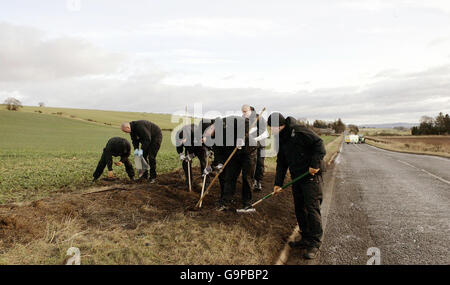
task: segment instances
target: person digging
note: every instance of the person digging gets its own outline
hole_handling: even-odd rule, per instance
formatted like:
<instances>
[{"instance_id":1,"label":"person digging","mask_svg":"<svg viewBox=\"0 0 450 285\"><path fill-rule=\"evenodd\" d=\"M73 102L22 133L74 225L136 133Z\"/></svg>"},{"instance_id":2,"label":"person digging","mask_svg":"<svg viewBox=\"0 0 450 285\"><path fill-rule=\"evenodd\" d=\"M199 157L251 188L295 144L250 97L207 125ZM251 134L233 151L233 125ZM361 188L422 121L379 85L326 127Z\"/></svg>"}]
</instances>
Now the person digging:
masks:
<instances>
[{"instance_id":1,"label":"person digging","mask_svg":"<svg viewBox=\"0 0 450 285\"><path fill-rule=\"evenodd\" d=\"M194 124L190 124L184 126L180 129L176 135L176 149L180 159L182 161L182 165L185 175L186 180L185 181L190 191L192 190L193 182L192 161L194 157L198 158L200 162L200 167L203 174L205 171L207 160L207 151L206 147L202 144L202 133L198 126Z\"/></svg>"},{"instance_id":2,"label":"person digging","mask_svg":"<svg viewBox=\"0 0 450 285\"><path fill-rule=\"evenodd\" d=\"M120 166L124 165L127 173L130 179L133 180L135 174L133 167L128 158L130 154L131 150L130 143L126 139L118 137L114 137L109 140L106 145L103 151L100 161L99 161L96 169L93 174L93 181L96 181L102 174L105 168L108 167L108 179L114 179L114 175L112 166L113 162L113 157L120 157L120 162L115 163L116 166Z\"/></svg>"},{"instance_id":3,"label":"person digging","mask_svg":"<svg viewBox=\"0 0 450 285\"><path fill-rule=\"evenodd\" d=\"M162 132L159 126L149 121L143 120L138 121L134 121L129 123L126 122L121 125L121 130L126 133L129 133L132 140L135 155L139 153L139 146L140 144L143 152L143 157L150 167L150 176L148 176L148 170L144 172L140 179L148 179L150 183L155 183L157 175L156 170L156 157L161 145L162 139L163 139Z\"/></svg>"},{"instance_id":4,"label":"person digging","mask_svg":"<svg viewBox=\"0 0 450 285\"><path fill-rule=\"evenodd\" d=\"M282 114L274 111L269 117L267 122L271 129L271 133L279 143L277 158L276 173L274 188L275 195L281 193L284 180L288 169L292 177L299 177L305 172L310 174L292 184L292 191L294 199L295 212L298 224L301 231L301 240L289 243L290 247L307 248L303 256L307 259L313 259L317 257L321 243L323 233L320 208L322 201L322 173L320 165L326 153L322 139L306 127L298 125L296 121L293 117L284 118Z\"/></svg>"}]
</instances>

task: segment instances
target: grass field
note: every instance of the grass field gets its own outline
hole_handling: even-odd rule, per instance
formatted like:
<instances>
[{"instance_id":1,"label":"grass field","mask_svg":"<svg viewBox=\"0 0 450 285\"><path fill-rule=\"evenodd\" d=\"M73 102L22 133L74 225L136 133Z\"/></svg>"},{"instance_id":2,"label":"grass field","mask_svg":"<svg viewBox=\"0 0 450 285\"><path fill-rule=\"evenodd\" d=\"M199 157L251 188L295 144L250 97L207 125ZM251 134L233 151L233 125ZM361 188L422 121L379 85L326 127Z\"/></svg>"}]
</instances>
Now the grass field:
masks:
<instances>
[{"instance_id":1,"label":"grass field","mask_svg":"<svg viewBox=\"0 0 450 285\"><path fill-rule=\"evenodd\" d=\"M0 133L2 137L0 144L0 204L28 201L43 198L54 192L70 192L85 187L91 187L96 185L92 181L92 174L94 170L108 139L116 136L130 139L129 135L122 132L119 127L120 122L140 119L139 113L82 110L74 109L25 107L23 111L15 112L0 109ZM164 139L157 160L158 172L162 173L169 172L181 166L170 138L170 131L163 131ZM70 114L84 115L88 117L110 122L117 122L117 125L111 126L74 118L50 114L55 111ZM158 123L160 118L164 118L163 124L169 122L168 115L152 115L146 114L145 118ZM128 177L123 167L114 167L115 173L120 179ZM328 136L323 136L324 142L327 143L336 137ZM50 112L38 113L34 112L35 109L46 109ZM273 159L268 159L268 163L276 161Z\"/></svg>"},{"instance_id":2,"label":"grass field","mask_svg":"<svg viewBox=\"0 0 450 285\"><path fill-rule=\"evenodd\" d=\"M255 214L242 216L216 213L214 204L220 192L217 184L205 201L204 208L201 212L186 212L186 206L198 201L198 194L186 192L179 161L166 131L162 149L158 155L159 183L149 188L146 184L125 185L127 178L122 168L116 172L121 179L117 182L111 182L112 191L86 195L86 191L103 188L106 182L91 183L91 176L107 139L114 136L129 137L116 126L104 125L75 118L31 112L13 112L0 110L0 131L2 138L0 145L0 264L64 264L68 247L77 246L82 252L82 264L271 264L281 249L295 222L291 195L285 194L264 203ZM269 192L273 184L273 174L269 166L263 187ZM325 144L333 141L329 146L338 145L336 137L323 137ZM270 157L268 165L275 161ZM332 147L327 148L330 156ZM16 205L8 202L22 202Z\"/></svg>"},{"instance_id":3,"label":"grass field","mask_svg":"<svg viewBox=\"0 0 450 285\"><path fill-rule=\"evenodd\" d=\"M359 130L359 134L361 134L365 136L406 136L411 135L411 131L410 129L404 130L398 130L391 128L360 128Z\"/></svg>"},{"instance_id":4,"label":"grass field","mask_svg":"<svg viewBox=\"0 0 450 285\"><path fill-rule=\"evenodd\" d=\"M0 204L19 201L26 201L44 197L54 191L72 191L78 188L93 186L92 175L104 147L109 138L117 136L130 139L129 135L122 132L119 127L102 125L58 116L28 112L15 112L0 110L0 133L2 137L0 144ZM164 138L158 157L158 170L162 172L172 171L179 162L170 140L170 131L163 131ZM117 177L127 177L123 167L114 167Z\"/></svg>"},{"instance_id":5,"label":"grass field","mask_svg":"<svg viewBox=\"0 0 450 285\"><path fill-rule=\"evenodd\" d=\"M368 136L366 142L372 145L385 149L403 152L407 152L421 154L426 154L437 155L441 156L450 157L450 136L380 136L372 137Z\"/></svg>"}]
</instances>

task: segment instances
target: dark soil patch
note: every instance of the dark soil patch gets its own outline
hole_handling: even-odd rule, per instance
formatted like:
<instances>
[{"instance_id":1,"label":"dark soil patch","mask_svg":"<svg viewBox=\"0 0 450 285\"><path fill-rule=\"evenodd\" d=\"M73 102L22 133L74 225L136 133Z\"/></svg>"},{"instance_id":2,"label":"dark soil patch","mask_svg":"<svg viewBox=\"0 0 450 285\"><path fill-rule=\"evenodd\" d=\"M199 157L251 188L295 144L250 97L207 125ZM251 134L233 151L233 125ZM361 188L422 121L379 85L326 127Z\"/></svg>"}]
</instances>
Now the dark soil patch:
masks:
<instances>
[{"instance_id":1,"label":"dark soil patch","mask_svg":"<svg viewBox=\"0 0 450 285\"><path fill-rule=\"evenodd\" d=\"M197 192L188 192L185 184L182 170L160 175L156 184L140 183L130 183L126 181L99 181L100 186L118 186L106 191L86 194L60 194L24 205L0 205L0 239L5 250L16 243L26 244L34 239L45 237L49 221L59 221L69 218L74 218L82 222L84 230L96 229L111 230L117 228L134 230L139 223L149 223L169 218L180 213L195 220L199 220L207 227L218 225L240 225L247 229L249 233L256 236L268 234L275 235L280 244L274 245L274 259L289 236L295 224L295 219L292 198L290 191L267 200L257 206L257 212L249 214L238 214L234 212L216 212L216 204L220 191L218 181L203 202L202 210L190 211L199 199L201 186L201 179L194 179L195 188ZM274 173L267 173L263 185L263 192L254 194L253 200L257 200L272 191L274 178ZM236 191L236 208L240 208L240 197L241 185L239 181ZM200 173L200 169L195 169L194 174Z\"/></svg>"}]
</instances>

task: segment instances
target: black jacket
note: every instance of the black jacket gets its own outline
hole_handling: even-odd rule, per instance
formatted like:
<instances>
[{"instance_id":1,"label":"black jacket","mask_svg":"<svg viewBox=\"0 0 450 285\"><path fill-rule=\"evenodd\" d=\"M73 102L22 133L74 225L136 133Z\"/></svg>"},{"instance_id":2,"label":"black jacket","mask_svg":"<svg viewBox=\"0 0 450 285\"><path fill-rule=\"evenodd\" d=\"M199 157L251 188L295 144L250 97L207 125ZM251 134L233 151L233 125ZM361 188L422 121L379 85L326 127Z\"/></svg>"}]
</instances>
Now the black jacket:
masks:
<instances>
[{"instance_id":1,"label":"black jacket","mask_svg":"<svg viewBox=\"0 0 450 285\"><path fill-rule=\"evenodd\" d=\"M298 125L295 119L291 117L286 118L285 128L279 133L279 148L277 158L277 162L275 184L277 186L282 186L286 175L287 169L289 169L292 175L298 176L308 171L310 167L317 169L320 168L321 162L325 155L326 151L322 139L307 127ZM296 177L292 177L293 180Z\"/></svg>"},{"instance_id":2,"label":"black jacket","mask_svg":"<svg viewBox=\"0 0 450 285\"><path fill-rule=\"evenodd\" d=\"M189 124L191 125L186 125L184 126L177 132L176 137L176 147L177 151L179 154L183 152L183 148L185 148L188 152L193 153L196 148L202 148L202 143L201 141L202 137L202 133L198 126L194 124ZM185 143L182 142L183 139L187 139Z\"/></svg>"},{"instance_id":3,"label":"black jacket","mask_svg":"<svg viewBox=\"0 0 450 285\"><path fill-rule=\"evenodd\" d=\"M250 153L256 150L256 142L249 142L253 139L248 135L249 131L249 120L239 116L230 116L220 119L216 119L214 123L215 127L215 133L213 137L215 143L212 147L215 156L219 156L223 158L228 157L237 145L237 139L244 139L245 145L239 152L243 152ZM210 143L207 142L207 146L212 144Z\"/></svg>"},{"instance_id":4,"label":"black jacket","mask_svg":"<svg viewBox=\"0 0 450 285\"><path fill-rule=\"evenodd\" d=\"M159 126L149 121L143 120L139 120L141 121L136 121L130 122L131 131L130 135L132 140L132 142L134 149L138 149L140 144L142 144L142 149L147 149L152 141L159 141L159 144L162 140L162 132Z\"/></svg>"},{"instance_id":5,"label":"black jacket","mask_svg":"<svg viewBox=\"0 0 450 285\"><path fill-rule=\"evenodd\" d=\"M93 175L95 180L99 178L103 172L104 168L107 166L108 170L112 172L113 155L114 157L121 156L121 161L125 166L129 177L132 178L134 177L134 171L131 164L128 159L131 152L131 148L130 143L126 139L119 137L114 137L109 140L103 150L103 153L96 169Z\"/></svg>"}]
</instances>

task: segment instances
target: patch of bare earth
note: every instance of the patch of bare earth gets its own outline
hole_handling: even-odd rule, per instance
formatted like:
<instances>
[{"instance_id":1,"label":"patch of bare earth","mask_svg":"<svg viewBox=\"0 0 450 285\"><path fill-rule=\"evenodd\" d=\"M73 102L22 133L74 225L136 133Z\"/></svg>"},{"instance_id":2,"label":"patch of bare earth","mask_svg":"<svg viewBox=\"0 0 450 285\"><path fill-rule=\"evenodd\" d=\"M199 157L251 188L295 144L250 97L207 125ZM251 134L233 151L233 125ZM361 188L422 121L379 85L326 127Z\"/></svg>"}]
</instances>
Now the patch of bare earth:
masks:
<instances>
[{"instance_id":1,"label":"patch of bare earth","mask_svg":"<svg viewBox=\"0 0 450 285\"><path fill-rule=\"evenodd\" d=\"M217 212L214 207L219 195L219 186L215 185L204 201L202 209L197 211L189 210L198 201L199 192L186 192L182 170L159 176L158 184L130 184L125 181L105 182L98 189L85 189L84 193L70 194L58 194L51 197L30 203L20 205L16 204L0 206L0 264L63 264L67 258L66 250L72 246L80 248L82 264L272 264L295 225L295 219L291 194L288 192L267 200L258 206L256 214L238 214L234 212ZM254 200L259 199L273 189L274 173L266 173L263 193L254 193ZM237 184L236 207L240 209L240 195L241 183ZM195 180L196 191L200 191L200 180ZM107 190L92 193L95 190ZM194 173L199 174L198 167Z\"/></svg>"}]
</instances>

